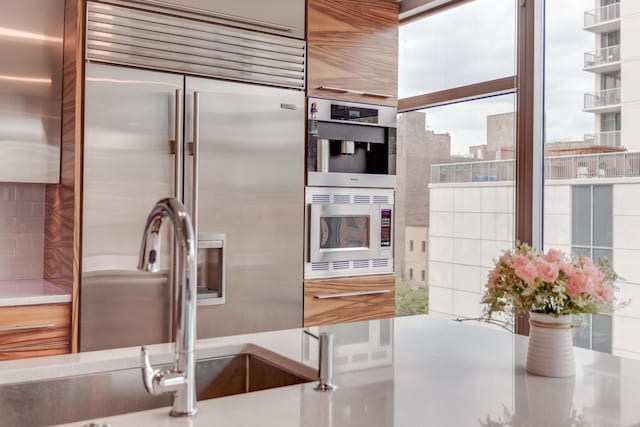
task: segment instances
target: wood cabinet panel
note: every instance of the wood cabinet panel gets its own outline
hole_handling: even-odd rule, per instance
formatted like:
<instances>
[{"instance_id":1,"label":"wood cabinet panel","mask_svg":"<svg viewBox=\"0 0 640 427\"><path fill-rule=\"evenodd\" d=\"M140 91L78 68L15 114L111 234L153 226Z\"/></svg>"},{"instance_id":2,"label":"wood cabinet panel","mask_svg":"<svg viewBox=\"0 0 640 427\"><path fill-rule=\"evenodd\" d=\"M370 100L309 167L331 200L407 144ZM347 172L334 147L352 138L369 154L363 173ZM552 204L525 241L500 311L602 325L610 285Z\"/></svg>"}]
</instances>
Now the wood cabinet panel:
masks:
<instances>
[{"instance_id":1,"label":"wood cabinet panel","mask_svg":"<svg viewBox=\"0 0 640 427\"><path fill-rule=\"evenodd\" d=\"M70 304L49 304L43 305L4 307L0 308L0 360L4 360L69 353L71 316Z\"/></svg>"},{"instance_id":2,"label":"wood cabinet panel","mask_svg":"<svg viewBox=\"0 0 640 427\"><path fill-rule=\"evenodd\" d=\"M398 3L386 0L308 0L308 22L307 33L308 39L307 92L308 96L349 101L395 106L397 101L398 49ZM386 97L354 93L342 93L338 91L324 90L320 87L339 88L368 93L391 95Z\"/></svg>"},{"instance_id":3,"label":"wood cabinet panel","mask_svg":"<svg viewBox=\"0 0 640 427\"><path fill-rule=\"evenodd\" d=\"M393 317L395 315L395 275L380 275L378 276L371 276L305 281L304 300L304 327L311 326Z\"/></svg>"}]
</instances>

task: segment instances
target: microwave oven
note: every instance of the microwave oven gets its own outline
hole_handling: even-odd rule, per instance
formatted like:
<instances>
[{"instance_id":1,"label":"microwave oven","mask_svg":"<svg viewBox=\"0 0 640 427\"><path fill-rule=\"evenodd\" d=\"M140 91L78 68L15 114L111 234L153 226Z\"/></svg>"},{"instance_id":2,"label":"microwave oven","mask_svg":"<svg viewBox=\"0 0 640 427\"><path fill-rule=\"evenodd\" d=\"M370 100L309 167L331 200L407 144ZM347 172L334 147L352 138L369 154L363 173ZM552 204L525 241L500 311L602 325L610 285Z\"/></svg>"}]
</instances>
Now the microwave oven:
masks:
<instances>
[{"instance_id":1,"label":"microwave oven","mask_svg":"<svg viewBox=\"0 0 640 427\"><path fill-rule=\"evenodd\" d=\"M349 188L307 187L305 192L306 206L306 248L305 279L314 278L393 273L394 190Z\"/></svg>"}]
</instances>

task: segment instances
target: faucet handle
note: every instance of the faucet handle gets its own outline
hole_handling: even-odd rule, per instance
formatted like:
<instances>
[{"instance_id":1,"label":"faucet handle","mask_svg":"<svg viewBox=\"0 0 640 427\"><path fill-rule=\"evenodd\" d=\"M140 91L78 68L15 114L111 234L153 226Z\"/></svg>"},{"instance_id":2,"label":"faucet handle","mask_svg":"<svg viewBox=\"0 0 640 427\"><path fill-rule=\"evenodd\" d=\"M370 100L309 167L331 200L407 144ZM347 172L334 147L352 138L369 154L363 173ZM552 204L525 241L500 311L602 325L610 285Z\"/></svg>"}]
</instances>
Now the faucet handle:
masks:
<instances>
[{"instance_id":1,"label":"faucet handle","mask_svg":"<svg viewBox=\"0 0 640 427\"><path fill-rule=\"evenodd\" d=\"M146 346L141 346L141 352L140 356L142 371L142 377L145 388L150 394L156 394L154 384L154 379L159 372L159 371L153 368L150 362L150 358Z\"/></svg>"}]
</instances>

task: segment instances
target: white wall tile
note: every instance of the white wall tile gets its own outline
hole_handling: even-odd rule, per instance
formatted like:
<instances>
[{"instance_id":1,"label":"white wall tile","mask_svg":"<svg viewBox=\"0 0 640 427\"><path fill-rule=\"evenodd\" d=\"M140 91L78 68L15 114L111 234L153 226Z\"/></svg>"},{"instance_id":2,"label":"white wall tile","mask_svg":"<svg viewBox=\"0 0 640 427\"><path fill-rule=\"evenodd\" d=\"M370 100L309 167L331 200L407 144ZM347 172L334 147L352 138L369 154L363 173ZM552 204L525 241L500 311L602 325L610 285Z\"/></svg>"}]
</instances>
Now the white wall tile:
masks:
<instances>
[{"instance_id":1,"label":"white wall tile","mask_svg":"<svg viewBox=\"0 0 640 427\"><path fill-rule=\"evenodd\" d=\"M615 248L624 249L640 249L640 215L629 216L627 215L615 215L613 218L613 243Z\"/></svg>"},{"instance_id":2,"label":"white wall tile","mask_svg":"<svg viewBox=\"0 0 640 427\"><path fill-rule=\"evenodd\" d=\"M437 261L451 263L453 260L454 243L454 239L450 238L436 237L431 237L429 240L429 259L433 261Z\"/></svg>"},{"instance_id":3,"label":"white wall tile","mask_svg":"<svg viewBox=\"0 0 640 427\"><path fill-rule=\"evenodd\" d=\"M612 346L617 349L624 351L636 352L636 353L640 352L640 334L637 332L640 331L640 319L634 318L630 318L614 315L613 322L613 333Z\"/></svg>"},{"instance_id":4,"label":"white wall tile","mask_svg":"<svg viewBox=\"0 0 640 427\"><path fill-rule=\"evenodd\" d=\"M513 216L514 215L510 214L497 213L495 215L496 221L495 226L496 234L496 240L508 241L512 241L514 232L513 231L514 227Z\"/></svg>"},{"instance_id":5,"label":"white wall tile","mask_svg":"<svg viewBox=\"0 0 640 427\"><path fill-rule=\"evenodd\" d=\"M616 284L620 291L616 293L616 298L621 302L628 301L628 305L616 311L616 315L628 317L640 318L640 284L636 283L618 282ZM639 338L640 340L640 333Z\"/></svg>"},{"instance_id":6,"label":"white wall tile","mask_svg":"<svg viewBox=\"0 0 640 427\"><path fill-rule=\"evenodd\" d=\"M552 247L556 247L556 245L571 246L571 217L567 214L549 214L545 212L544 219L544 242Z\"/></svg>"},{"instance_id":7,"label":"white wall tile","mask_svg":"<svg viewBox=\"0 0 640 427\"><path fill-rule=\"evenodd\" d=\"M496 188L495 212L506 213L512 213L514 210L514 188L509 186L502 186Z\"/></svg>"},{"instance_id":8,"label":"white wall tile","mask_svg":"<svg viewBox=\"0 0 640 427\"><path fill-rule=\"evenodd\" d=\"M44 230L44 206L45 186L41 184L24 184L0 183L0 280L25 279L35 279L42 278L43 270Z\"/></svg>"},{"instance_id":9,"label":"white wall tile","mask_svg":"<svg viewBox=\"0 0 640 427\"><path fill-rule=\"evenodd\" d=\"M482 207L481 204L481 194L480 187L473 187L469 188L454 188L454 208L455 212L480 212Z\"/></svg>"},{"instance_id":10,"label":"white wall tile","mask_svg":"<svg viewBox=\"0 0 640 427\"><path fill-rule=\"evenodd\" d=\"M449 288L443 288L435 286L429 286L429 311L435 311L448 314L453 314L453 290Z\"/></svg>"},{"instance_id":11,"label":"white wall tile","mask_svg":"<svg viewBox=\"0 0 640 427\"><path fill-rule=\"evenodd\" d=\"M460 265L453 265L453 287L457 290L463 290L471 292L480 292L481 275L482 273L481 267Z\"/></svg>"},{"instance_id":12,"label":"white wall tile","mask_svg":"<svg viewBox=\"0 0 640 427\"><path fill-rule=\"evenodd\" d=\"M499 241L481 240L481 255L480 262L483 267L487 268L491 268L495 265L495 261L501 255L503 250L512 247L511 243Z\"/></svg>"},{"instance_id":13,"label":"white wall tile","mask_svg":"<svg viewBox=\"0 0 640 427\"><path fill-rule=\"evenodd\" d=\"M430 192L429 207L430 211L439 212L452 212L454 209L454 188L433 188L429 190Z\"/></svg>"},{"instance_id":14,"label":"white wall tile","mask_svg":"<svg viewBox=\"0 0 640 427\"><path fill-rule=\"evenodd\" d=\"M489 213L490 212L496 212L496 193L497 187L490 186L492 187L481 187L480 192L481 190L481 212Z\"/></svg>"},{"instance_id":15,"label":"white wall tile","mask_svg":"<svg viewBox=\"0 0 640 427\"><path fill-rule=\"evenodd\" d=\"M482 214L478 213L458 213L457 211L454 215L454 237L461 238L479 239L481 236L481 224Z\"/></svg>"},{"instance_id":16,"label":"white wall tile","mask_svg":"<svg viewBox=\"0 0 640 427\"><path fill-rule=\"evenodd\" d=\"M481 314L481 307L480 303L481 299L481 295L477 293L461 291L453 291L453 313L454 315L466 318L478 318Z\"/></svg>"},{"instance_id":17,"label":"white wall tile","mask_svg":"<svg viewBox=\"0 0 640 427\"><path fill-rule=\"evenodd\" d=\"M481 238L484 240L496 240L496 218L495 213L482 213L481 216L480 226L481 230Z\"/></svg>"},{"instance_id":18,"label":"white wall tile","mask_svg":"<svg viewBox=\"0 0 640 427\"><path fill-rule=\"evenodd\" d=\"M638 184L616 184L613 188L613 212L614 216L621 215L640 215L640 197L638 197Z\"/></svg>"},{"instance_id":19,"label":"white wall tile","mask_svg":"<svg viewBox=\"0 0 640 427\"><path fill-rule=\"evenodd\" d=\"M568 185L545 185L544 190L544 214L571 214L571 187Z\"/></svg>"},{"instance_id":20,"label":"white wall tile","mask_svg":"<svg viewBox=\"0 0 640 427\"><path fill-rule=\"evenodd\" d=\"M444 263L440 262L430 261L428 271L429 276L428 280L429 286L435 286L442 287L453 288L453 269L454 265L450 263Z\"/></svg>"},{"instance_id":21,"label":"white wall tile","mask_svg":"<svg viewBox=\"0 0 640 427\"><path fill-rule=\"evenodd\" d=\"M453 262L457 264L464 264L468 265L481 266L480 262L481 240L463 239L455 239L453 243Z\"/></svg>"},{"instance_id":22,"label":"white wall tile","mask_svg":"<svg viewBox=\"0 0 640 427\"><path fill-rule=\"evenodd\" d=\"M640 283L640 250L631 250L614 248L613 253L613 266L616 272L627 282L636 283Z\"/></svg>"},{"instance_id":23,"label":"white wall tile","mask_svg":"<svg viewBox=\"0 0 640 427\"><path fill-rule=\"evenodd\" d=\"M454 214L450 212L430 212L430 223L429 232L431 236L450 237L454 237Z\"/></svg>"}]
</instances>

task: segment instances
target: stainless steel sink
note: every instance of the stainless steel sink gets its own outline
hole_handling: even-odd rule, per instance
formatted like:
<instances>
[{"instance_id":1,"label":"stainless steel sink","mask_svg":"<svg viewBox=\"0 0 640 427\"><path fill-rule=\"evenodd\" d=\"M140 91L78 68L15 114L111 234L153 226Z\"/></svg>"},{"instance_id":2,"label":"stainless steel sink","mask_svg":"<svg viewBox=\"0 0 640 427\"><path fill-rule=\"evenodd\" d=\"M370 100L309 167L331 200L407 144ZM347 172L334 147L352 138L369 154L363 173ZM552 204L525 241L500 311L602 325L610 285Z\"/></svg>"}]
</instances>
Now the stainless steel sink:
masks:
<instances>
[{"instance_id":1,"label":"stainless steel sink","mask_svg":"<svg viewBox=\"0 0 640 427\"><path fill-rule=\"evenodd\" d=\"M33 427L52 425L97 418L167 406L171 405L171 395L150 396L143 386L140 367L44 381L0 385L0 427L28 426ZM202 400L309 382L318 378L308 378L295 373L253 354L248 353L198 360L196 370L196 381L198 400Z\"/></svg>"}]
</instances>

